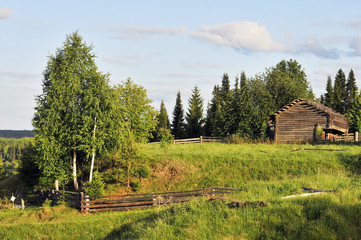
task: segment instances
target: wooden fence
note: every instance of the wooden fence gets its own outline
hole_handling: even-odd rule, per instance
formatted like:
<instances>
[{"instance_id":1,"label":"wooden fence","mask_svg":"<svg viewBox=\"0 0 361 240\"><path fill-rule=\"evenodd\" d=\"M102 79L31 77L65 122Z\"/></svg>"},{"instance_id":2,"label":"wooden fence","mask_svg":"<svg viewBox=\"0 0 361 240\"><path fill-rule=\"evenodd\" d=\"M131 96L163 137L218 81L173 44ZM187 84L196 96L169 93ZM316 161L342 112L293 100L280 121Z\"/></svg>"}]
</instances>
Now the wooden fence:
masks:
<instances>
[{"instance_id":1,"label":"wooden fence","mask_svg":"<svg viewBox=\"0 0 361 240\"><path fill-rule=\"evenodd\" d=\"M64 191L62 192L64 196L63 196L65 201L69 206L77 209L81 209L81 193L79 192Z\"/></svg>"},{"instance_id":2,"label":"wooden fence","mask_svg":"<svg viewBox=\"0 0 361 240\"><path fill-rule=\"evenodd\" d=\"M196 143L209 143L222 142L226 142L228 138L226 137L224 138L220 137L215 137L201 136L198 138L193 138L183 139L179 139L173 140L172 144L179 144ZM151 142L148 144L158 144L161 142Z\"/></svg>"},{"instance_id":3,"label":"wooden fence","mask_svg":"<svg viewBox=\"0 0 361 240\"><path fill-rule=\"evenodd\" d=\"M337 141L359 141L359 133L357 132L353 133L349 133L338 136L334 136L333 138L335 138L332 140Z\"/></svg>"},{"instance_id":4,"label":"wooden fence","mask_svg":"<svg viewBox=\"0 0 361 240\"><path fill-rule=\"evenodd\" d=\"M189 201L197 197L206 196L213 196L221 194L229 194L236 191L240 191L241 190L236 188L216 187L211 188L207 188L198 190L175 192L152 193L142 194L131 194L116 196L90 197L81 193L81 212L84 213L100 212L105 211L122 211L134 209L139 209L168 204L184 202Z\"/></svg>"},{"instance_id":5,"label":"wooden fence","mask_svg":"<svg viewBox=\"0 0 361 240\"><path fill-rule=\"evenodd\" d=\"M181 139L173 140L173 144L178 144L195 143L206 143L221 142L225 142L226 140L226 138L217 137L213 137L201 136L198 138Z\"/></svg>"}]
</instances>

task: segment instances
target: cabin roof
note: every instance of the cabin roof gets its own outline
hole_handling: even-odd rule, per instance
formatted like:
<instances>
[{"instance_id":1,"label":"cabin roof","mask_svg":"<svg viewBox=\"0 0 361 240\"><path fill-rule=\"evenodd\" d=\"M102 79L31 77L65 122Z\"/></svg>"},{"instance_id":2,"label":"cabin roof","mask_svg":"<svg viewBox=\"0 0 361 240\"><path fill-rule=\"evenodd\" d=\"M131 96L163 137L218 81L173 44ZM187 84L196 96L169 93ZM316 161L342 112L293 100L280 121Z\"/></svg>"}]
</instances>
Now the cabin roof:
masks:
<instances>
[{"instance_id":1,"label":"cabin roof","mask_svg":"<svg viewBox=\"0 0 361 240\"><path fill-rule=\"evenodd\" d=\"M341 117L345 119L345 121L348 121L346 117L330 108L325 106L322 104L311 101L306 99L300 98L298 98L282 108L271 115L271 117L274 117L285 112L289 109L291 108L298 103L301 102L307 103L309 105L314 107L320 111L325 113L329 115L333 115Z\"/></svg>"}]
</instances>

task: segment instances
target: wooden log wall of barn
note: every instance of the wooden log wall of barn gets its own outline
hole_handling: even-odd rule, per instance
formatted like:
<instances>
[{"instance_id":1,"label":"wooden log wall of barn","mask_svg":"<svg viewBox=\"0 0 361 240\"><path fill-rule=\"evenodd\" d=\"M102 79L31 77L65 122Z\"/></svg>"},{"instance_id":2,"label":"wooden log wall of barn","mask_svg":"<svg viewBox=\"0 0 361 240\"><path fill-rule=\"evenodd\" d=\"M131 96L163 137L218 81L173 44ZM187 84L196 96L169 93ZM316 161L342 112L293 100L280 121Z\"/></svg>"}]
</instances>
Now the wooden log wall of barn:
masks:
<instances>
[{"instance_id":1,"label":"wooden log wall of barn","mask_svg":"<svg viewBox=\"0 0 361 240\"><path fill-rule=\"evenodd\" d=\"M314 138L315 125L318 124L322 128L327 128L327 113L321 111L315 107L306 103L300 102L287 109L276 117L275 130L275 141L278 143L303 142L312 142Z\"/></svg>"}]
</instances>

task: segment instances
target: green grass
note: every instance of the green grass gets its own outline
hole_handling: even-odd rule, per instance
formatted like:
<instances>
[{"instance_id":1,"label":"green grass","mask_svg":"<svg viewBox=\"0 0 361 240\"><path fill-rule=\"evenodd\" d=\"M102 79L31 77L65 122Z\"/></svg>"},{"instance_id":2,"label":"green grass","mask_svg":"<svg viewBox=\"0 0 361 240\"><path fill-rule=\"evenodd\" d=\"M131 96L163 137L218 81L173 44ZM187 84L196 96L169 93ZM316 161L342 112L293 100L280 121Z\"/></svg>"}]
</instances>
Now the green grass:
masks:
<instances>
[{"instance_id":1,"label":"green grass","mask_svg":"<svg viewBox=\"0 0 361 240\"><path fill-rule=\"evenodd\" d=\"M206 199L200 199L187 203L126 212L113 212L84 215L75 210L62 206L54 208L47 207L22 210L0 209L0 239L361 239L361 183L360 174L361 168L360 159L361 147L356 145L288 145L246 144L239 145L223 144L192 144L190 145L171 145L165 160L164 151L157 145L141 145L145 160L153 169L152 178L143 181L142 192L184 190L215 186L225 186L242 188L242 190L228 197L246 201L267 201L268 207L229 208L223 201L210 202ZM328 193L300 198L282 199L283 196L302 193L301 186L323 189L337 190L337 193ZM304 148L346 150L344 151L309 151Z\"/></svg>"}]
</instances>

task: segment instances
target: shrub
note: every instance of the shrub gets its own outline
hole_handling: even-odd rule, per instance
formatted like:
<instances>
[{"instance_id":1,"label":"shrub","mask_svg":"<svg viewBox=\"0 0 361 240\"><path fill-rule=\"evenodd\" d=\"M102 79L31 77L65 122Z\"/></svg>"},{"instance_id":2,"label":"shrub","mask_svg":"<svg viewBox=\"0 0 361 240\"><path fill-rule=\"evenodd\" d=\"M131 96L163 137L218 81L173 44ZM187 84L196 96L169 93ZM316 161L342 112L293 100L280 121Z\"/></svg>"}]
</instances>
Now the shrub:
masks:
<instances>
[{"instance_id":1,"label":"shrub","mask_svg":"<svg viewBox=\"0 0 361 240\"><path fill-rule=\"evenodd\" d=\"M135 192L139 191L141 187L141 183L138 181L133 181L130 183L130 187L131 187L133 192Z\"/></svg>"},{"instance_id":2,"label":"shrub","mask_svg":"<svg viewBox=\"0 0 361 240\"><path fill-rule=\"evenodd\" d=\"M93 174L93 178L92 182L88 184L88 185L85 189L85 193L90 196L92 197L103 196L104 194L105 183L104 183L101 175L99 172L95 171Z\"/></svg>"},{"instance_id":3,"label":"shrub","mask_svg":"<svg viewBox=\"0 0 361 240\"><path fill-rule=\"evenodd\" d=\"M143 178L147 178L151 176L152 171L148 166L141 164L143 165L138 165L135 171L135 176L139 178L139 179Z\"/></svg>"}]
</instances>

